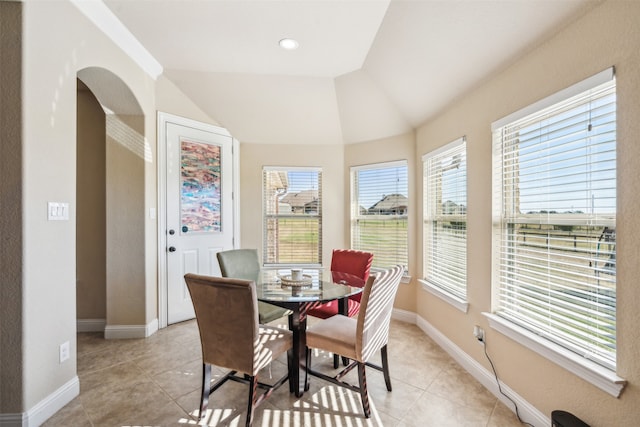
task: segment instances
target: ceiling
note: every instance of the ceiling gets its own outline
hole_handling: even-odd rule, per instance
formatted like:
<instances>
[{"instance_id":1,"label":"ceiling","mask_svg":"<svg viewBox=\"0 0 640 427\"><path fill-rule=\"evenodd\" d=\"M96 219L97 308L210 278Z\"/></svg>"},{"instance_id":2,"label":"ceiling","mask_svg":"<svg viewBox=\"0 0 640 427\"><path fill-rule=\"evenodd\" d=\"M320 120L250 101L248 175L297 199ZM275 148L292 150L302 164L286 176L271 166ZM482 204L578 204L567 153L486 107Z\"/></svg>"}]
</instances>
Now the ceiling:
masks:
<instances>
[{"instance_id":1,"label":"ceiling","mask_svg":"<svg viewBox=\"0 0 640 427\"><path fill-rule=\"evenodd\" d=\"M206 113L242 142L278 144L346 144L383 138L409 132L428 120L456 99L542 42L599 1L589 0L252 0L104 0L105 4L163 67L165 75ZM295 51L284 51L277 42L284 37L296 38L300 46Z\"/></svg>"}]
</instances>

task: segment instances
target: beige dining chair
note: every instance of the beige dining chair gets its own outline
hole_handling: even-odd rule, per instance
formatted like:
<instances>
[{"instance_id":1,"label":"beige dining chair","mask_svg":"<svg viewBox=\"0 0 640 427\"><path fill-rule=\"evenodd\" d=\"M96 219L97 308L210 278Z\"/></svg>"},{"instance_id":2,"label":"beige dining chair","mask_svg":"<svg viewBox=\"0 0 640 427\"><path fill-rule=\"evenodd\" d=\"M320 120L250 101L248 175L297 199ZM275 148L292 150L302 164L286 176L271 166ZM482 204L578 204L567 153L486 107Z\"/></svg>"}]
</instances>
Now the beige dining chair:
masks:
<instances>
[{"instance_id":1,"label":"beige dining chair","mask_svg":"<svg viewBox=\"0 0 640 427\"><path fill-rule=\"evenodd\" d=\"M353 283L348 284L351 286L364 287L369 275L374 256L373 253L349 249L334 249L332 253L331 268L332 273L346 273L354 276L362 280L361 284ZM337 300L333 300L310 309L307 314L310 316L326 319L339 313L339 304ZM358 293L347 298L347 312L349 317L355 317L359 312L362 293ZM334 368L338 368L339 364L339 360L338 356L334 354ZM348 363L345 357L343 358L344 366Z\"/></svg>"},{"instance_id":2,"label":"beige dining chair","mask_svg":"<svg viewBox=\"0 0 640 427\"><path fill-rule=\"evenodd\" d=\"M350 317L339 314L320 321L308 328L306 333L307 355L307 374L305 378L305 390L309 389L309 375L314 376L357 392L360 394L365 417L369 418L371 414L366 379L366 366L382 371L388 392L392 390L390 378L387 350L390 323L394 299L404 271L403 266L397 266L379 273L375 277L370 276L365 285L360 304L360 308L357 318ZM311 363L313 349L319 349L346 357L353 361L335 376L331 377L313 369ZM341 379L356 366L358 370L358 387L346 382ZM368 360L380 350L382 366L375 365Z\"/></svg>"},{"instance_id":3,"label":"beige dining chair","mask_svg":"<svg viewBox=\"0 0 640 427\"><path fill-rule=\"evenodd\" d=\"M222 277L236 278L257 281L261 266L259 261L257 249L234 249L216 253L221 271ZM260 301L258 302L259 324L265 324L287 315L292 314L290 310Z\"/></svg>"},{"instance_id":4,"label":"beige dining chair","mask_svg":"<svg viewBox=\"0 0 640 427\"><path fill-rule=\"evenodd\" d=\"M255 281L187 274L184 276L194 308L201 341L203 366L202 389L199 416L201 420L207 410L209 396L228 380L232 380L249 384L249 394L246 421L246 427L251 425L255 408L259 406L270 394L290 378L292 370L292 333L288 330L259 324ZM260 371L286 352L287 354L288 373L271 385L260 382L258 378ZM231 370L211 385L211 370L212 365ZM259 387L263 389L263 393L257 393Z\"/></svg>"}]
</instances>

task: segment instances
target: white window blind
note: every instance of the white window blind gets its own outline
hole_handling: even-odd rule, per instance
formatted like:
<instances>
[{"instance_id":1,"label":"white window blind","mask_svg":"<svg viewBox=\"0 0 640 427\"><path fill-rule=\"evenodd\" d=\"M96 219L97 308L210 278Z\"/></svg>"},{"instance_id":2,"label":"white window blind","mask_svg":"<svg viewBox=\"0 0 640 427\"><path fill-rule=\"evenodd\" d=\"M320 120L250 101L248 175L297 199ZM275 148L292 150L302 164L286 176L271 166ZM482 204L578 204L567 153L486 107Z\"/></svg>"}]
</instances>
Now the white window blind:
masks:
<instances>
[{"instance_id":1,"label":"white window blind","mask_svg":"<svg viewBox=\"0 0 640 427\"><path fill-rule=\"evenodd\" d=\"M407 229L408 221L408 170L406 161L398 161L371 165L352 167L351 172L352 191L351 196L351 248L373 253L374 257L372 268L388 268L395 265L408 266L408 233Z\"/></svg>"},{"instance_id":2,"label":"white window blind","mask_svg":"<svg viewBox=\"0 0 640 427\"><path fill-rule=\"evenodd\" d=\"M265 167L263 171L263 245L263 261L265 265L320 265L322 261L321 257L322 251L322 174L320 169L299 168Z\"/></svg>"},{"instance_id":3,"label":"white window blind","mask_svg":"<svg viewBox=\"0 0 640 427\"><path fill-rule=\"evenodd\" d=\"M528 114L502 121L493 127L494 155L494 257L494 285L497 290L496 314L607 368L615 370L616 353L616 87L612 70L602 73L563 92L565 100L554 102Z\"/></svg>"},{"instance_id":4,"label":"white window blind","mask_svg":"<svg viewBox=\"0 0 640 427\"><path fill-rule=\"evenodd\" d=\"M462 300L466 300L467 288L467 189L466 142L463 137L439 149L423 156L423 210L423 233L424 251L423 268L425 281Z\"/></svg>"}]
</instances>

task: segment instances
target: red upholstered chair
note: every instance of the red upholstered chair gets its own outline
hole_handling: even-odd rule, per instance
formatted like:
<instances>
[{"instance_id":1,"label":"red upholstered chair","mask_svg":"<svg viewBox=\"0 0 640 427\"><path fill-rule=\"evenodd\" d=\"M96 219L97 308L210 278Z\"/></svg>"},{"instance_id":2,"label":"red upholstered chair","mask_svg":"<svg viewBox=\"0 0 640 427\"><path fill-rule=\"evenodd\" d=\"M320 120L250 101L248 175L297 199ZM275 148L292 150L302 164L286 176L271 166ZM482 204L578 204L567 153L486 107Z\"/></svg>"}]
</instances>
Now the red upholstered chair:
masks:
<instances>
[{"instance_id":1,"label":"red upholstered chair","mask_svg":"<svg viewBox=\"0 0 640 427\"><path fill-rule=\"evenodd\" d=\"M354 276L362 280L357 283L344 280L351 286L364 287L369 275L370 270L374 254L356 250L334 249L332 255L331 270L334 274L334 282L339 283L344 279L340 279L340 273L344 273ZM336 300L323 304L309 311L308 315L324 319L331 317L338 314L338 301ZM355 317L358 313L362 294L360 293L348 298L348 317Z\"/></svg>"}]
</instances>

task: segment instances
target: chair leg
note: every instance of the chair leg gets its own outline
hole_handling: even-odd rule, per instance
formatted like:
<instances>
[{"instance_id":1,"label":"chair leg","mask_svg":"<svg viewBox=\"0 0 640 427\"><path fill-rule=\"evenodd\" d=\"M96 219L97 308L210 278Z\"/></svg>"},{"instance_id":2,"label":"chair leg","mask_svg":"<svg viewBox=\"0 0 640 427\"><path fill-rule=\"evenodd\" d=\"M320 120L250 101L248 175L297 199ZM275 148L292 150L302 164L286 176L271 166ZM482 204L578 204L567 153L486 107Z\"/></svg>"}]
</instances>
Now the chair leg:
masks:
<instances>
[{"instance_id":1,"label":"chair leg","mask_svg":"<svg viewBox=\"0 0 640 427\"><path fill-rule=\"evenodd\" d=\"M365 417L370 419L371 413L367 388L366 373L366 367L365 363L358 362L358 371L359 385L362 404Z\"/></svg>"},{"instance_id":2,"label":"chair leg","mask_svg":"<svg viewBox=\"0 0 640 427\"><path fill-rule=\"evenodd\" d=\"M200 404L199 419L202 419L207 409L209 396L210 392L211 372L211 365L209 364L203 363L202 387Z\"/></svg>"},{"instance_id":3,"label":"chair leg","mask_svg":"<svg viewBox=\"0 0 640 427\"><path fill-rule=\"evenodd\" d=\"M388 358L387 349L387 345L386 345L381 348L381 354L382 368L385 381L386 387L388 391L392 391L392 387L390 378Z\"/></svg>"},{"instance_id":4,"label":"chair leg","mask_svg":"<svg viewBox=\"0 0 640 427\"><path fill-rule=\"evenodd\" d=\"M333 365L334 369L337 369L339 366L340 357L342 360L342 362L345 367L349 364L349 360L348 358L343 356L341 358L339 355L335 354L333 356Z\"/></svg>"},{"instance_id":5,"label":"chair leg","mask_svg":"<svg viewBox=\"0 0 640 427\"><path fill-rule=\"evenodd\" d=\"M251 376L249 382L249 393L247 413L246 420L246 427L250 427L252 423L253 417L253 411L255 407L256 395L257 388L258 382L257 376Z\"/></svg>"},{"instance_id":6,"label":"chair leg","mask_svg":"<svg viewBox=\"0 0 640 427\"><path fill-rule=\"evenodd\" d=\"M306 351L305 376L304 382L305 380L304 390L308 392L310 385L309 371L311 368L312 353L312 349L307 347Z\"/></svg>"}]
</instances>

